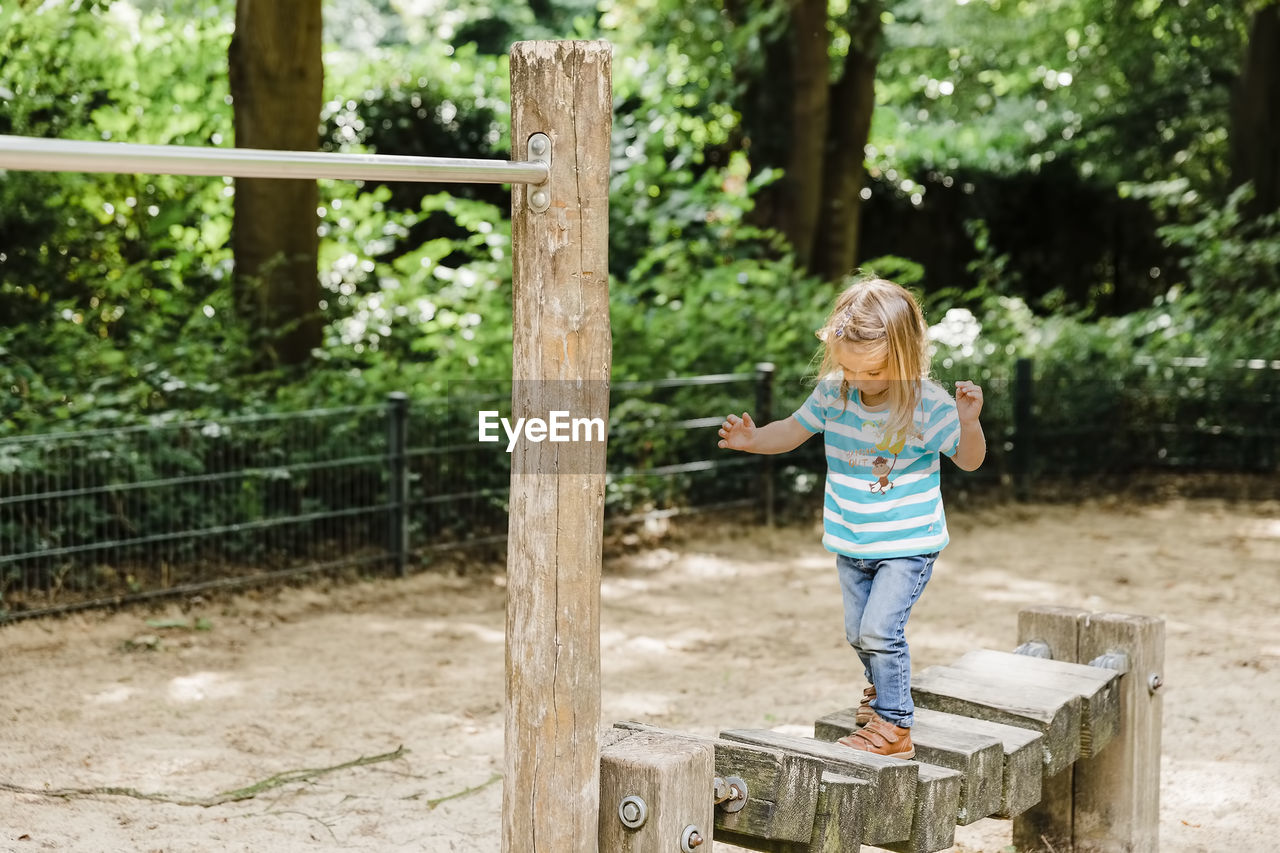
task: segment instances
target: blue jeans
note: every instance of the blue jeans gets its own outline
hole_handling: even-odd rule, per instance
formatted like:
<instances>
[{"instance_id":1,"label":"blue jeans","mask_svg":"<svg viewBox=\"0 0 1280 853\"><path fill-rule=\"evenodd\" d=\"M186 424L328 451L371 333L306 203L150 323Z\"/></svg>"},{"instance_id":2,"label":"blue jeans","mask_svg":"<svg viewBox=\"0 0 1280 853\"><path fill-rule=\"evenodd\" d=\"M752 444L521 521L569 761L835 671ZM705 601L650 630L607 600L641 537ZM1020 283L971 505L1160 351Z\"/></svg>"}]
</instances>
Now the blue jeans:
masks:
<instances>
[{"instance_id":1,"label":"blue jeans","mask_svg":"<svg viewBox=\"0 0 1280 853\"><path fill-rule=\"evenodd\" d=\"M913 724L914 705L910 693L911 664L909 648L905 638L905 626L912 608L929 580L938 552L918 556L862 559L837 554L837 566L843 597L846 637L862 662L867 681L875 686L877 695L870 706L877 715L898 726L909 727Z\"/></svg>"}]
</instances>

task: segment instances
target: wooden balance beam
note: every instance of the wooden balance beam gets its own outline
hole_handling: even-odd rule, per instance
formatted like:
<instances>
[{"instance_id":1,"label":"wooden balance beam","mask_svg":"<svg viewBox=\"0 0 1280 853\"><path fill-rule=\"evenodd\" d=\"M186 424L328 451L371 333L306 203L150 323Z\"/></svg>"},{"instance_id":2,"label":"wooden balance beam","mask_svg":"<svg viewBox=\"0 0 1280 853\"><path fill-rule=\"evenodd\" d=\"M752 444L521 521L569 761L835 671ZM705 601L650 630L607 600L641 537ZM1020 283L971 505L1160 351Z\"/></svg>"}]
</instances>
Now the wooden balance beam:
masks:
<instances>
[{"instance_id":1,"label":"wooden balance beam","mask_svg":"<svg viewBox=\"0 0 1280 853\"><path fill-rule=\"evenodd\" d=\"M635 723L619 723L603 740L601 760L600 850L618 853L677 850L692 853L713 839L769 853L856 853L862 844L905 853L929 853L953 846L954 828L987 817L1012 819L1018 851L1116 851L1157 852L1163 623L1154 618L1049 607L1024 610L1019 615L1020 654L978 649L945 666L928 668L913 677L915 760L905 761L862 753L833 743L855 727L853 707L818 718L812 739L763 730L725 730L717 738L669 731ZM644 803L645 818L637 823L638 802Z\"/></svg>"}]
</instances>

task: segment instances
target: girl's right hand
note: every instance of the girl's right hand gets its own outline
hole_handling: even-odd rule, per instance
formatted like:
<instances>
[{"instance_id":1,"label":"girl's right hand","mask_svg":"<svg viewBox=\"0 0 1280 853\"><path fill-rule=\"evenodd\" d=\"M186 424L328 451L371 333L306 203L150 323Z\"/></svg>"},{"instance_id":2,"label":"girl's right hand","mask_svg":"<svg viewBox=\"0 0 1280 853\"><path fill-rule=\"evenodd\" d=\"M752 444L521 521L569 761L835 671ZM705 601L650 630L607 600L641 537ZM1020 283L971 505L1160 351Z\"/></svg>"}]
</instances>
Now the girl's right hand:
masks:
<instances>
[{"instance_id":1,"label":"girl's right hand","mask_svg":"<svg viewBox=\"0 0 1280 853\"><path fill-rule=\"evenodd\" d=\"M724 449L749 450L755 437L756 427L749 414L744 412L741 417L730 413L719 430L720 439L717 446Z\"/></svg>"}]
</instances>

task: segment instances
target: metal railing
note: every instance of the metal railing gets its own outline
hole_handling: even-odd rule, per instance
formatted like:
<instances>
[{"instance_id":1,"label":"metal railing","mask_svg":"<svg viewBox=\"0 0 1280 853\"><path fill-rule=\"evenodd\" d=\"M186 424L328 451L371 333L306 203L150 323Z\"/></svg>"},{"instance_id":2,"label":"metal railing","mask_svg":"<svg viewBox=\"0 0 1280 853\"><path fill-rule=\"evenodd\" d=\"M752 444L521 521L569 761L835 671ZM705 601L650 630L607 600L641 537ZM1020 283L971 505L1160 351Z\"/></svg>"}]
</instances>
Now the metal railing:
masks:
<instances>
[{"instance_id":1,"label":"metal railing","mask_svg":"<svg viewBox=\"0 0 1280 853\"><path fill-rule=\"evenodd\" d=\"M394 393L382 405L144 424L131 427L0 438L0 621L269 581L340 568L403 574L430 562L437 552L487 547L495 553L506 542L510 457L501 446L479 444L476 437L477 397L414 401ZM756 461L745 457L708 458L720 417L687 417L696 407L715 412L751 395L757 374L728 374L687 379L616 384L607 488L610 525L643 518L757 503L750 488ZM727 489L728 501L716 486L746 484Z\"/></svg>"},{"instance_id":2,"label":"metal railing","mask_svg":"<svg viewBox=\"0 0 1280 853\"><path fill-rule=\"evenodd\" d=\"M0 621L101 605L259 583L335 569L402 574L423 568L441 551L487 551L496 558L506 539L510 457L501 446L477 442L475 413L483 400L468 386L468 397L416 401L395 393L382 405L142 424L125 428L0 438ZM1025 498L1041 483L1159 469L1276 473L1280 468L1280 370L1256 369L1208 381L1193 368L1128 382L1041 376L1025 361L1011 377L985 377L988 460L976 474L962 474L944 466L943 490L1011 486ZM819 505L825 462L820 440L780 458L725 453L714 446L724 413L750 408L759 423L794 412L812 388L804 378L762 365L755 372L615 383L612 393L606 489L606 526L690 512L733 509L752 522ZM510 385L489 388L489 401L510 400Z\"/></svg>"},{"instance_id":3,"label":"metal railing","mask_svg":"<svg viewBox=\"0 0 1280 853\"><path fill-rule=\"evenodd\" d=\"M342 179L453 183L517 183L542 184L548 180L550 168L546 160L515 161L411 156L162 145L53 139L0 135L0 168L36 171L62 171L268 178Z\"/></svg>"}]
</instances>

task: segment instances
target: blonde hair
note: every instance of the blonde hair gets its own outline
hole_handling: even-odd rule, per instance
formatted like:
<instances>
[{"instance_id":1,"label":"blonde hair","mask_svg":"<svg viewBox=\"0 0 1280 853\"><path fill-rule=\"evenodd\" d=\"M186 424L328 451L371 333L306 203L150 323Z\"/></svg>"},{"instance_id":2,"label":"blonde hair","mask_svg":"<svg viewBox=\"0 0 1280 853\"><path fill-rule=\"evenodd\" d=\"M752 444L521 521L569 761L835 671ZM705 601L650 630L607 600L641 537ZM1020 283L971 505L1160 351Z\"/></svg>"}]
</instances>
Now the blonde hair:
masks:
<instances>
[{"instance_id":1,"label":"blonde hair","mask_svg":"<svg viewBox=\"0 0 1280 853\"><path fill-rule=\"evenodd\" d=\"M841 293L822 328L816 334L822 342L820 372L821 379L837 372L841 377L840 391L843 400L848 401L850 388L835 352L835 347L842 342L863 351L870 357L884 357L889 377L889 416L885 436L908 437L913 430L915 409L920 405L924 384L930 370L927 331L922 311L915 297L903 287L885 279L867 278L853 283Z\"/></svg>"}]
</instances>

